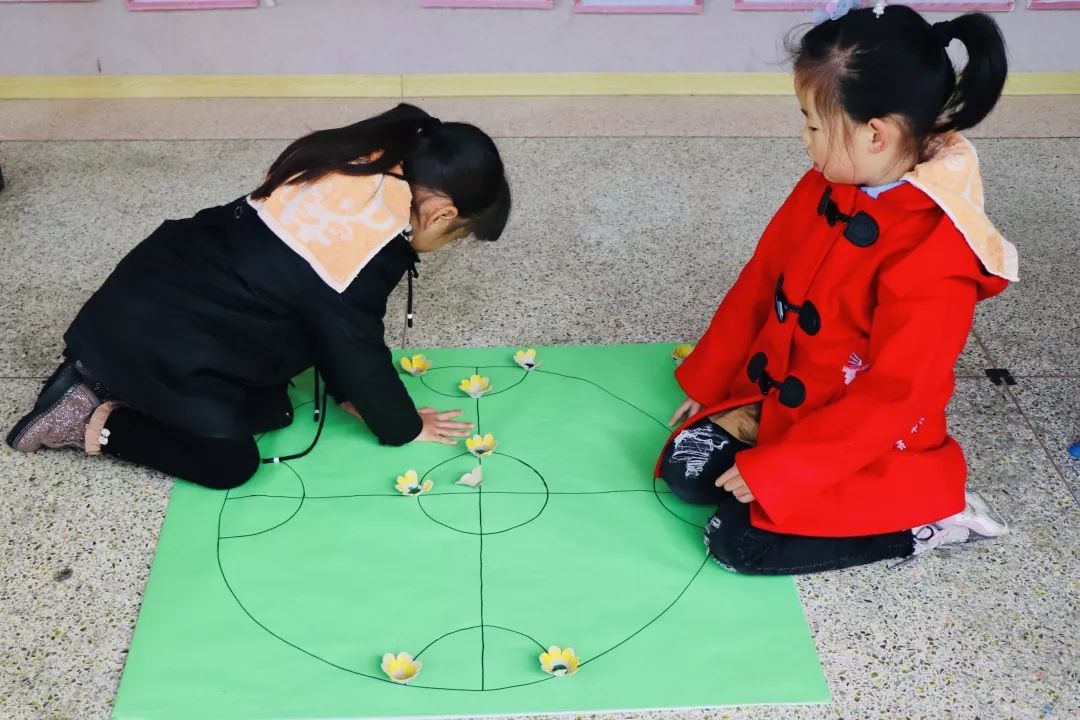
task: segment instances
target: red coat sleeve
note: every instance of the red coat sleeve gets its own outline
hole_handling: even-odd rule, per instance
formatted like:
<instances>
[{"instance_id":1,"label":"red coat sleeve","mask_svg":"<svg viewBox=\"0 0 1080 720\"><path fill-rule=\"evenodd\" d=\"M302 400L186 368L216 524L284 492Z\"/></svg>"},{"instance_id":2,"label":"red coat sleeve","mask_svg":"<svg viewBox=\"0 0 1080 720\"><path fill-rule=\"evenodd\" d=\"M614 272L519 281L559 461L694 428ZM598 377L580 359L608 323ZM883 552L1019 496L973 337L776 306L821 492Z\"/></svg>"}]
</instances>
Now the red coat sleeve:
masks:
<instances>
[{"instance_id":1,"label":"red coat sleeve","mask_svg":"<svg viewBox=\"0 0 1080 720\"><path fill-rule=\"evenodd\" d=\"M765 270L761 243L757 250L721 303L705 333L691 354L676 370L676 378L688 397L705 406L715 405L725 397L731 385L731 377L745 365L751 344L758 335L771 309L768 274Z\"/></svg>"},{"instance_id":2,"label":"red coat sleeve","mask_svg":"<svg viewBox=\"0 0 1080 720\"><path fill-rule=\"evenodd\" d=\"M744 371L750 348L773 309L773 299L778 272L773 268L784 236L781 228L791 221L791 208L811 179L809 172L796 187L766 228L752 257L720 304L709 326L691 354L676 370L676 378L688 397L707 407L718 403L726 397L736 373Z\"/></svg>"},{"instance_id":3,"label":"red coat sleeve","mask_svg":"<svg viewBox=\"0 0 1080 720\"><path fill-rule=\"evenodd\" d=\"M953 391L955 363L969 336L977 295L976 262L950 224L948 232L937 231L925 244L891 267L884 267L880 277L878 303L872 317L868 355L869 369L857 377L840 399L797 420L781 440L741 452L736 464L759 504L773 522L781 522L808 498L860 470L885 453L892 451L898 439L906 436L919 418L943 412ZM964 270L927 277L927 268L958 268L955 256L957 242L968 258L961 257ZM952 259L934 251L952 242Z\"/></svg>"}]
</instances>

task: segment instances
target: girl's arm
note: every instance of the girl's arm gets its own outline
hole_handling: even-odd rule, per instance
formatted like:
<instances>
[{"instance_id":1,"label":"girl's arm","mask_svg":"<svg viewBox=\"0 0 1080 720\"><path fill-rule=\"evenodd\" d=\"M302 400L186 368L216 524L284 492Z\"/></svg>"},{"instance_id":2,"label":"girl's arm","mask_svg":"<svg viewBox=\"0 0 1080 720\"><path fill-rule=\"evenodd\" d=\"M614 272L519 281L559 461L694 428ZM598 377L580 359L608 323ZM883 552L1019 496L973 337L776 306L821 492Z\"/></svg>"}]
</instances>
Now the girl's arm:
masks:
<instances>
[{"instance_id":1,"label":"girl's arm","mask_svg":"<svg viewBox=\"0 0 1080 720\"><path fill-rule=\"evenodd\" d=\"M870 367L848 387L842 398L800 419L779 442L768 443L739 453L737 467L757 502L774 522L780 522L808 498L821 492L833 483L856 472L894 448L898 440L907 437L922 418L942 414L953 392L955 364L967 341L973 319L977 293L978 263L950 223L948 232L938 232L880 276L878 304L872 318L868 358ZM937 270L936 277L927 278L927 270Z\"/></svg>"},{"instance_id":2,"label":"girl's arm","mask_svg":"<svg viewBox=\"0 0 1080 720\"><path fill-rule=\"evenodd\" d=\"M389 349L385 343L383 322L370 314L352 309L346 313L328 312L325 307L312 309L308 316L308 327L315 346L319 370L338 399L352 404L381 443L398 446L416 439L421 433L423 422L396 369Z\"/></svg>"},{"instance_id":3,"label":"girl's arm","mask_svg":"<svg viewBox=\"0 0 1080 720\"><path fill-rule=\"evenodd\" d=\"M689 398L706 407L714 405L724 397L729 388L731 379L744 366L751 344L766 321L772 306L763 240L722 301L705 333L687 358L675 371L676 379Z\"/></svg>"},{"instance_id":4,"label":"girl's arm","mask_svg":"<svg viewBox=\"0 0 1080 720\"><path fill-rule=\"evenodd\" d=\"M778 272L773 266L785 241L780 227L789 224L788 212L814 180L812 173L807 173L786 200L764 231L752 257L722 301L706 331L691 354L676 370L676 378L688 397L706 407L715 404L726 396L732 377L744 370L751 346L773 309L773 299Z\"/></svg>"}]
</instances>

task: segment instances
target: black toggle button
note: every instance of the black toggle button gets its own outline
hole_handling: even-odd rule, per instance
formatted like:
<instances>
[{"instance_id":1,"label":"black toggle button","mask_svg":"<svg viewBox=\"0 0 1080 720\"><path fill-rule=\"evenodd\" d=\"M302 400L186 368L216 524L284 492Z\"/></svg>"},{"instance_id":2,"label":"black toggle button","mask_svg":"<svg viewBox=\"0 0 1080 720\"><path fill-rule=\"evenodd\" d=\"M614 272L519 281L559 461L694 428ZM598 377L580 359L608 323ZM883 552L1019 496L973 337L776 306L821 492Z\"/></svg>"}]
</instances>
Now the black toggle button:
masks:
<instances>
[{"instance_id":1,"label":"black toggle button","mask_svg":"<svg viewBox=\"0 0 1080 720\"><path fill-rule=\"evenodd\" d=\"M798 317L798 326L810 336L816 335L821 329L821 319L820 314L812 301L807 300L801 305L792 305L783 290L784 277L782 273L778 279L775 292L774 305L777 318L780 323L785 322L788 313L796 313Z\"/></svg>"},{"instance_id":2,"label":"black toggle button","mask_svg":"<svg viewBox=\"0 0 1080 720\"><path fill-rule=\"evenodd\" d=\"M752 357L748 364L747 370L750 381L757 383L763 395L767 395L770 390L774 388L778 390L778 399L781 404L790 408L797 408L805 402L806 396L805 384L796 377L791 374L781 382L775 381L765 370L767 363L767 356L762 351Z\"/></svg>"},{"instance_id":3,"label":"black toggle button","mask_svg":"<svg viewBox=\"0 0 1080 720\"><path fill-rule=\"evenodd\" d=\"M838 222L844 222L846 226L843 234L845 238L858 247L868 247L874 244L879 238L879 226L872 216L864 211L859 211L853 216L845 215L831 198L832 188L828 186L820 199L817 209L817 214L824 217L830 226L834 226Z\"/></svg>"},{"instance_id":4,"label":"black toggle button","mask_svg":"<svg viewBox=\"0 0 1080 720\"><path fill-rule=\"evenodd\" d=\"M879 236L879 228L874 218L864 211L859 211L849 219L843 236L858 247L868 247L874 244Z\"/></svg>"}]
</instances>

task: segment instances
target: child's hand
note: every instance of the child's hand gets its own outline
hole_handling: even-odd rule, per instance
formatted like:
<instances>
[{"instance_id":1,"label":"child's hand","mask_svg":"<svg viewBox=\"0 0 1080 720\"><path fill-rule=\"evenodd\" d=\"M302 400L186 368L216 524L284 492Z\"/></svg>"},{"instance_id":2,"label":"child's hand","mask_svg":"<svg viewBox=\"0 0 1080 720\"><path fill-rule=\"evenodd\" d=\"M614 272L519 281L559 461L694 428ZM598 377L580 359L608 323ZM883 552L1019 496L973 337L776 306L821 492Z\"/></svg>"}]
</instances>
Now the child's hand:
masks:
<instances>
[{"instance_id":1,"label":"child's hand","mask_svg":"<svg viewBox=\"0 0 1080 720\"><path fill-rule=\"evenodd\" d=\"M697 414L702 409L702 405L691 399L687 398L677 409L675 413L669 422L669 426L673 426L679 424L690 417Z\"/></svg>"},{"instance_id":2,"label":"child's hand","mask_svg":"<svg viewBox=\"0 0 1080 720\"><path fill-rule=\"evenodd\" d=\"M726 491L733 493L736 499L742 503L749 503L755 500L753 495L737 467L733 465L729 470L724 473L716 480L715 485L722 488Z\"/></svg>"},{"instance_id":3,"label":"child's hand","mask_svg":"<svg viewBox=\"0 0 1080 720\"><path fill-rule=\"evenodd\" d=\"M340 408L357 419L363 422L363 417L356 408L354 404L348 401L340 403Z\"/></svg>"},{"instance_id":4,"label":"child's hand","mask_svg":"<svg viewBox=\"0 0 1080 720\"><path fill-rule=\"evenodd\" d=\"M430 407L418 408L423 424L423 429L415 440L423 442L435 442L448 445L458 444L456 438L469 437L474 426L472 423L455 421L451 420L462 415L463 410L440 411Z\"/></svg>"}]
</instances>

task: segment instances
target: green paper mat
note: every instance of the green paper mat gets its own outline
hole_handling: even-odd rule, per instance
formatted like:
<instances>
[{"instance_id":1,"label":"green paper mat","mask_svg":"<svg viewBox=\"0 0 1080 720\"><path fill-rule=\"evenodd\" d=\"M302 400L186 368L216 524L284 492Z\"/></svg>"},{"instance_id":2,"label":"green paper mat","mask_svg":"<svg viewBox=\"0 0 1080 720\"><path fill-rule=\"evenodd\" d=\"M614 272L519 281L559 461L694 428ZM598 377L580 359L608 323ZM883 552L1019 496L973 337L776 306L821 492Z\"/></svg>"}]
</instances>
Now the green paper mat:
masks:
<instances>
[{"instance_id":1,"label":"green paper mat","mask_svg":"<svg viewBox=\"0 0 1080 720\"><path fill-rule=\"evenodd\" d=\"M539 348L540 367L529 374L516 366L508 349L430 350L433 367L424 377L404 379L418 405L465 409L467 418L497 437L498 450L483 461L484 481L480 489L455 484L477 461L463 448L420 443L401 448L380 447L363 425L331 406L320 444L302 460L264 466L252 481L226 494L177 482L171 500L116 703L116 720L305 719L513 714L829 701L829 694L793 582L788 577L741 577L705 559L701 530L710 510L680 503L651 472L669 432L664 423L682 397L673 377L670 344ZM260 439L263 457L301 451L313 438L311 376L296 379L294 426ZM384 652L418 654L424 670L408 686L390 683L379 667ZM538 655L548 645L574 648L583 663L577 675L551 678L541 670ZM435 482L430 494L403 497L393 484L408 468ZM477 370L491 379L492 393L476 401L463 395L456 385Z\"/></svg>"}]
</instances>

